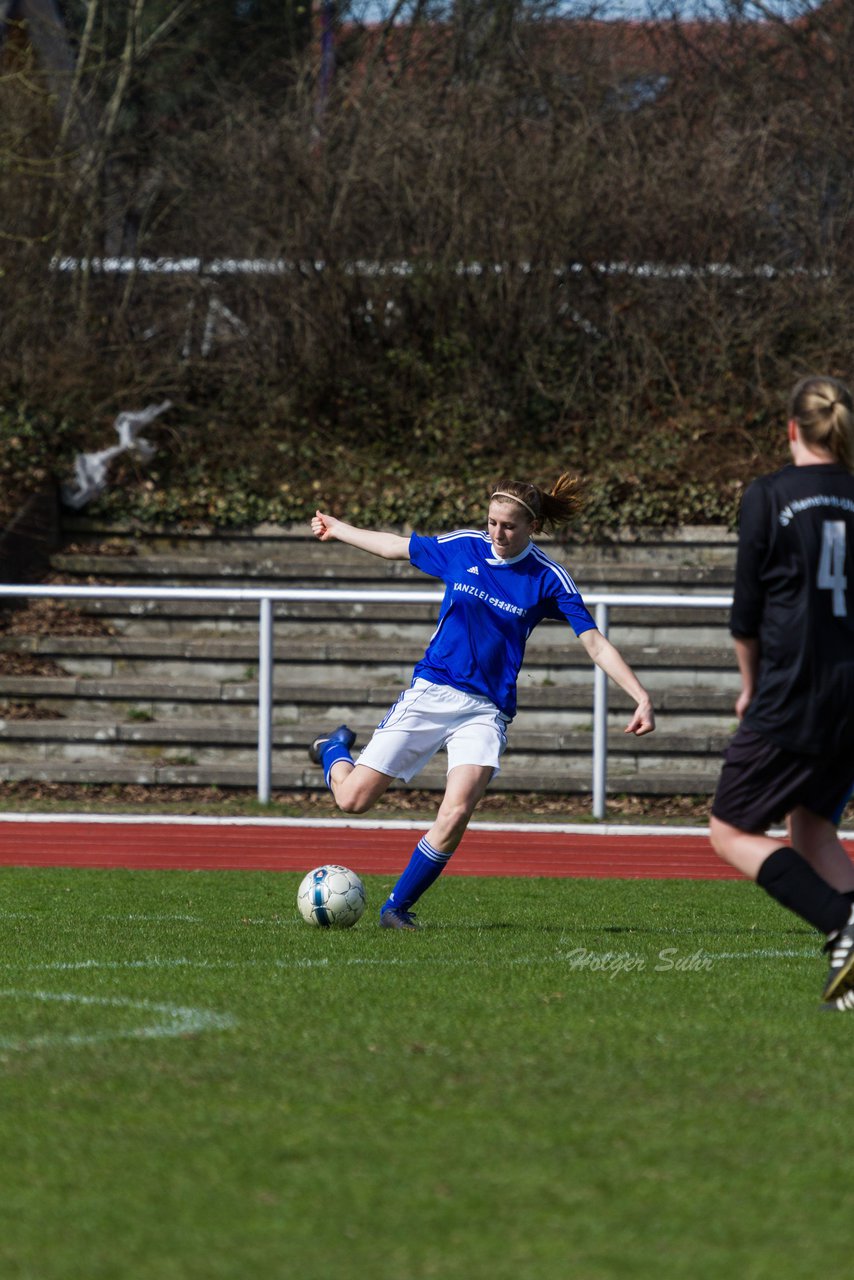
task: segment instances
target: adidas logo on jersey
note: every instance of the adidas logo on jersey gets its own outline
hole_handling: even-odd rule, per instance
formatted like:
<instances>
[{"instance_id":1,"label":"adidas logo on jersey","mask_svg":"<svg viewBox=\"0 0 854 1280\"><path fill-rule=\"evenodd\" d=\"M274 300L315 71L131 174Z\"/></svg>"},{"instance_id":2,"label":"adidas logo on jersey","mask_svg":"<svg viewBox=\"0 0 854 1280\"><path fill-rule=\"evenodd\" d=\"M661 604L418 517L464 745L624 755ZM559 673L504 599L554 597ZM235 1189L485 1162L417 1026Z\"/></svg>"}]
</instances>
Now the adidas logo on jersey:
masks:
<instances>
[{"instance_id":1,"label":"adidas logo on jersey","mask_svg":"<svg viewBox=\"0 0 854 1280\"><path fill-rule=\"evenodd\" d=\"M477 575L479 575L479 570L477 566L473 565L467 569L467 573Z\"/></svg>"}]
</instances>

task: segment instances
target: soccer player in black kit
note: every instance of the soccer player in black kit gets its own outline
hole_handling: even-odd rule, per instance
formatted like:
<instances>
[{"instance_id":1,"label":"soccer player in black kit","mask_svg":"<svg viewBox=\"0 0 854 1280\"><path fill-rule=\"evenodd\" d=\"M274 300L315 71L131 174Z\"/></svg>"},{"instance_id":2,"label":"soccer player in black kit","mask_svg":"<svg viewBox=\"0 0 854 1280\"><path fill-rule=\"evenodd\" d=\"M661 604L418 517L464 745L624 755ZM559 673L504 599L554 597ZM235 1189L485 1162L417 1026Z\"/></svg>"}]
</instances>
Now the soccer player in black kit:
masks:
<instances>
[{"instance_id":1,"label":"soccer player in black kit","mask_svg":"<svg viewBox=\"0 0 854 1280\"><path fill-rule=\"evenodd\" d=\"M735 708L741 722L727 749L712 809L710 836L716 853L825 935L831 967L822 998L827 1009L854 1010L854 868L838 838L837 828L854 786L854 404L849 388L832 377L809 377L796 384L790 399L787 428L793 464L753 482L745 492L741 509L734 599L730 622L742 686ZM788 843L765 833L786 818Z\"/></svg>"}]
</instances>

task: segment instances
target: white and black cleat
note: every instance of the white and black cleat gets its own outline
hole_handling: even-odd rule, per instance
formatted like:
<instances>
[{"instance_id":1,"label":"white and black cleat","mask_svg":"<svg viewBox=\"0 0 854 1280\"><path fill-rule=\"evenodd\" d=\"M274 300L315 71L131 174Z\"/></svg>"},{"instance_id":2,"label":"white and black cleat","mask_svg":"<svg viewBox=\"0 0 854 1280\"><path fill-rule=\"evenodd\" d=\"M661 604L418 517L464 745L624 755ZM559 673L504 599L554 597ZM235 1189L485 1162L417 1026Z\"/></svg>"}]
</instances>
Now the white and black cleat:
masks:
<instances>
[{"instance_id":1,"label":"white and black cleat","mask_svg":"<svg viewBox=\"0 0 854 1280\"><path fill-rule=\"evenodd\" d=\"M854 909L851 916L843 929L825 944L824 951L830 955L830 968L827 981L821 999L827 1003L851 990L854 986Z\"/></svg>"},{"instance_id":2,"label":"white and black cleat","mask_svg":"<svg viewBox=\"0 0 854 1280\"><path fill-rule=\"evenodd\" d=\"M823 1003L821 1007L823 1011L832 1012L838 1011L841 1012L854 1011L854 988L848 988L843 994Z\"/></svg>"}]
</instances>

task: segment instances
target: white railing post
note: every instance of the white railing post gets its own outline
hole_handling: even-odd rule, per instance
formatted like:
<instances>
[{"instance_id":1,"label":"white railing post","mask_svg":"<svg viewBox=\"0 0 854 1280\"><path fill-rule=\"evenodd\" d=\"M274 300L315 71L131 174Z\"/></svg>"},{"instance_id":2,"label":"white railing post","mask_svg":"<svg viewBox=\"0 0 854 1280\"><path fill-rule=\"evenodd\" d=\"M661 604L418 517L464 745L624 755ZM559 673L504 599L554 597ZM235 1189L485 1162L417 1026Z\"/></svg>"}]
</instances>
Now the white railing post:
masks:
<instances>
[{"instance_id":1,"label":"white railing post","mask_svg":"<svg viewBox=\"0 0 854 1280\"><path fill-rule=\"evenodd\" d=\"M259 624L258 712L257 796L261 804L269 803L271 794L272 752L273 656L273 616L272 601L268 595L260 599Z\"/></svg>"},{"instance_id":2,"label":"white railing post","mask_svg":"<svg viewBox=\"0 0 854 1280\"><path fill-rule=\"evenodd\" d=\"M608 678L597 664L594 668L593 768L593 817L599 819L604 818L606 807L607 759ZM599 601L595 608L595 618L598 630L607 638L608 634L608 603Z\"/></svg>"}]
</instances>

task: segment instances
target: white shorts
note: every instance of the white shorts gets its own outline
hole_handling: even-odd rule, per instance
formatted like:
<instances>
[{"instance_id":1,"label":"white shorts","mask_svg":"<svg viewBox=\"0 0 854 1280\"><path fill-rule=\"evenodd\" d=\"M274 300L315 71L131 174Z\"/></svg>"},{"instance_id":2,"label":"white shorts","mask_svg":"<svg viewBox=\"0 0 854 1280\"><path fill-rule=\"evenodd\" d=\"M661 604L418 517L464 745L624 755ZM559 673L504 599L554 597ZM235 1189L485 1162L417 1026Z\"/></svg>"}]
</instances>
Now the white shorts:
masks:
<instances>
[{"instance_id":1,"label":"white shorts","mask_svg":"<svg viewBox=\"0 0 854 1280\"><path fill-rule=\"evenodd\" d=\"M508 718L487 697L465 693L447 685L439 685L418 677L401 695L381 722L356 762L389 776L409 782L441 748L446 748L448 757L448 771L460 765L492 767L493 776L499 772L499 760L505 749Z\"/></svg>"}]
</instances>

